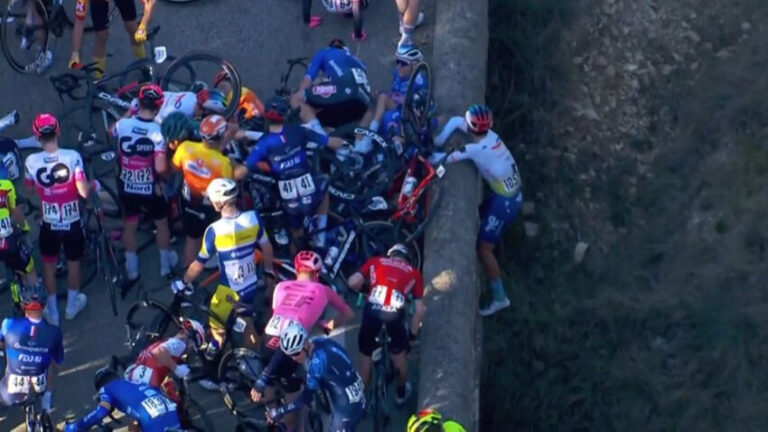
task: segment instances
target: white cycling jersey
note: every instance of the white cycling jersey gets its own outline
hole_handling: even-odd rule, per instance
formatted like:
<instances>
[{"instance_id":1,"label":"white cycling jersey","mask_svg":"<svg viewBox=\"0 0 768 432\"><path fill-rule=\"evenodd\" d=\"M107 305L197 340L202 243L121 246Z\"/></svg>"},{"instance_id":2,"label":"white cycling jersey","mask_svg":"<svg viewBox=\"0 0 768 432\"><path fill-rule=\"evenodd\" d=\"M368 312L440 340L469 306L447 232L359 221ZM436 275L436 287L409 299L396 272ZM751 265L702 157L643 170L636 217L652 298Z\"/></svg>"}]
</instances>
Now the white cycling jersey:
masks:
<instances>
[{"instance_id":1,"label":"white cycling jersey","mask_svg":"<svg viewBox=\"0 0 768 432\"><path fill-rule=\"evenodd\" d=\"M447 159L448 163L469 159L473 161L483 177L495 193L503 196L512 197L518 194L521 188L521 179L514 158L504 143L494 131L488 131L487 135L478 142L467 143L463 150L451 153ZM457 129L467 132L467 124L463 118L458 116L451 118L442 131L435 139L436 144L443 145L450 135ZM443 157L445 153L434 153L429 160L434 163Z\"/></svg>"},{"instance_id":2,"label":"white cycling jersey","mask_svg":"<svg viewBox=\"0 0 768 432\"><path fill-rule=\"evenodd\" d=\"M183 112L188 118L192 118L195 113L195 109L197 105L197 95L192 92L164 92L163 96L164 100L163 104L155 117L155 121L160 124L169 115L174 112L179 111ZM134 98L132 102L130 111L133 116L137 113L139 108L138 99Z\"/></svg>"},{"instance_id":3,"label":"white cycling jersey","mask_svg":"<svg viewBox=\"0 0 768 432\"><path fill-rule=\"evenodd\" d=\"M82 159L77 151L69 149L59 149L55 152L51 153L44 151L29 155L25 161L25 181L30 186L34 186L41 201L43 223L49 223L52 230L70 230L70 224L80 220L79 197L76 182L85 179Z\"/></svg>"},{"instance_id":4,"label":"white cycling jersey","mask_svg":"<svg viewBox=\"0 0 768 432\"><path fill-rule=\"evenodd\" d=\"M112 134L118 139L120 175L124 192L145 195L152 195L155 178L154 161L157 156L165 157L166 144L159 124L151 120L145 120L137 117L119 119L112 130Z\"/></svg>"}]
</instances>

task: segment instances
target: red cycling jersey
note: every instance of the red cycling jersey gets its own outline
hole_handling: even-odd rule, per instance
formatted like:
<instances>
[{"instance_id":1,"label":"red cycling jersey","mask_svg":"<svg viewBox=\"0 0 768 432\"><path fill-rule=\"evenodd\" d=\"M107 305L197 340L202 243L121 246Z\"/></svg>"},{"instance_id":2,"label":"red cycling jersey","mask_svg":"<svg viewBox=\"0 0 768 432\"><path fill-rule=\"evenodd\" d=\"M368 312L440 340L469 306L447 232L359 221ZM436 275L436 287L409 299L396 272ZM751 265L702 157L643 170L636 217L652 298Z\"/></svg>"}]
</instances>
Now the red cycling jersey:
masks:
<instances>
[{"instance_id":1,"label":"red cycling jersey","mask_svg":"<svg viewBox=\"0 0 768 432\"><path fill-rule=\"evenodd\" d=\"M423 295L423 281L420 272L405 261L386 257L374 257L367 260L359 270L370 282L371 290L368 296L368 302L378 309L395 312L401 309L405 304L407 296L411 294L414 299L421 299Z\"/></svg>"},{"instance_id":2,"label":"red cycling jersey","mask_svg":"<svg viewBox=\"0 0 768 432\"><path fill-rule=\"evenodd\" d=\"M163 346L177 365L180 358L186 350L187 346L183 341L174 337L164 340L158 341L150 345L140 352L133 364L127 368L124 375L125 379L137 384L145 384L155 388L159 388L163 381L172 372L169 368L160 364L152 354L152 350L159 346Z\"/></svg>"}]
</instances>

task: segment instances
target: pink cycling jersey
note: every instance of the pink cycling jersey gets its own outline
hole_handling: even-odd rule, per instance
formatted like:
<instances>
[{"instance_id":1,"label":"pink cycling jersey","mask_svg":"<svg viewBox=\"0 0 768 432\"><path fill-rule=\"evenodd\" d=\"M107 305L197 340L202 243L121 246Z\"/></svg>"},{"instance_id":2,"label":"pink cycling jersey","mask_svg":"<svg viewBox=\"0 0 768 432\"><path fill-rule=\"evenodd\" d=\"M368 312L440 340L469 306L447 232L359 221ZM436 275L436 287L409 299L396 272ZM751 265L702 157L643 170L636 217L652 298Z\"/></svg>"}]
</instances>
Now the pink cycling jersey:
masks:
<instances>
[{"instance_id":1,"label":"pink cycling jersey","mask_svg":"<svg viewBox=\"0 0 768 432\"><path fill-rule=\"evenodd\" d=\"M154 161L156 157L165 155L165 140L162 134L160 125L152 120L145 120L138 117L120 119L112 129L112 133L118 140L120 155L120 176L123 192L142 195L152 195L155 177Z\"/></svg>"},{"instance_id":2,"label":"pink cycling jersey","mask_svg":"<svg viewBox=\"0 0 768 432\"><path fill-rule=\"evenodd\" d=\"M308 281L283 281L276 285L272 304L273 314L265 329L265 333L271 336L278 337L284 326L291 321L299 321L307 331L311 330L320 318L328 303L341 313L352 314L351 309L340 296L327 286L316 282Z\"/></svg>"},{"instance_id":3,"label":"pink cycling jersey","mask_svg":"<svg viewBox=\"0 0 768 432\"><path fill-rule=\"evenodd\" d=\"M28 186L34 185L41 202L43 222L49 224L52 230L70 230L70 224L80 220L79 197L76 182L85 178L81 156L76 151L68 149L60 149L51 153L44 151L29 155L25 161L25 181Z\"/></svg>"}]
</instances>

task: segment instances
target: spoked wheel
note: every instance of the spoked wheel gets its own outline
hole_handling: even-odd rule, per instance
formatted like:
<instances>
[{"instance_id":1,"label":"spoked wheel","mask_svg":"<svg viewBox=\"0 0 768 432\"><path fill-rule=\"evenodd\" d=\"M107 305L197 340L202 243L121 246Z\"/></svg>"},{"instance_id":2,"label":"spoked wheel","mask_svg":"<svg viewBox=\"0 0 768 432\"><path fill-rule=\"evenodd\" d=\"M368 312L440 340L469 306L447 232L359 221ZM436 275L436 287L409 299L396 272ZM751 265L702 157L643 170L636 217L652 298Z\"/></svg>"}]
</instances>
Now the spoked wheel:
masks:
<instances>
[{"instance_id":1,"label":"spoked wheel","mask_svg":"<svg viewBox=\"0 0 768 432\"><path fill-rule=\"evenodd\" d=\"M73 147L77 150L84 153L90 153L96 150L102 151L107 150L117 150L116 141L109 135L109 128L122 116L113 107L102 107L96 104L91 107L88 113L89 106L83 104L72 107L58 116L62 135L59 141ZM102 163L93 170L97 177L102 177L104 172L98 168L104 168ZM115 159L107 161L110 169L114 168Z\"/></svg>"},{"instance_id":2,"label":"spoked wheel","mask_svg":"<svg viewBox=\"0 0 768 432\"><path fill-rule=\"evenodd\" d=\"M8 4L3 13L0 37L4 54L11 68L20 73L26 74L35 72L39 53L45 53L48 49L49 44L48 13L42 0L9 0Z\"/></svg>"},{"instance_id":3,"label":"spoked wheel","mask_svg":"<svg viewBox=\"0 0 768 432\"><path fill-rule=\"evenodd\" d=\"M226 72L232 80L233 87L232 96L227 99L231 102L222 113L218 113L227 118L231 117L236 110L241 93L241 82L238 72L232 63L216 55L205 52L193 52L178 59L171 63L162 78L160 86L165 90L172 91L196 91L208 87L218 73Z\"/></svg>"},{"instance_id":4,"label":"spoked wheel","mask_svg":"<svg viewBox=\"0 0 768 432\"><path fill-rule=\"evenodd\" d=\"M410 253L411 261L411 265L415 268L420 268L422 261L421 252L416 241L412 237L408 231L401 228L397 225L384 221L370 221L363 224L360 234L361 238L360 240L362 252L368 257L385 255L390 246L396 243L405 243Z\"/></svg>"},{"instance_id":5,"label":"spoked wheel","mask_svg":"<svg viewBox=\"0 0 768 432\"><path fill-rule=\"evenodd\" d=\"M173 316L165 306L152 300L142 300L132 305L129 309L126 315L126 324L130 332L131 343L136 354L147 345L157 340L170 337L177 333L181 327L177 318Z\"/></svg>"}]
</instances>

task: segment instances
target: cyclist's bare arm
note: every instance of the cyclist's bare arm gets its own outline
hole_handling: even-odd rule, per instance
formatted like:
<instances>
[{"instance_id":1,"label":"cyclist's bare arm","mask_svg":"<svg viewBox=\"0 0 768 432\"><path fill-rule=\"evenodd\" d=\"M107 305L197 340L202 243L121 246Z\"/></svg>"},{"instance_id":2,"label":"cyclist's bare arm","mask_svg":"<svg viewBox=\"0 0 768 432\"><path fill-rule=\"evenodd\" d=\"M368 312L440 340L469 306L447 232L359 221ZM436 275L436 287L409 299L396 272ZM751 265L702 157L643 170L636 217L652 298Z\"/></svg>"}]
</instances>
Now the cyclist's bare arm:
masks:
<instances>
[{"instance_id":1,"label":"cyclist's bare arm","mask_svg":"<svg viewBox=\"0 0 768 432\"><path fill-rule=\"evenodd\" d=\"M196 259L190 263L182 279L185 284L188 284L192 282L201 274L204 269L204 263L202 263Z\"/></svg>"},{"instance_id":2,"label":"cyclist's bare arm","mask_svg":"<svg viewBox=\"0 0 768 432\"><path fill-rule=\"evenodd\" d=\"M243 180L247 176L249 172L248 168L244 165L234 161L232 161L233 171L233 179L237 181Z\"/></svg>"},{"instance_id":3,"label":"cyclist's bare arm","mask_svg":"<svg viewBox=\"0 0 768 432\"><path fill-rule=\"evenodd\" d=\"M143 16L139 25L146 28L151 20L152 15L154 7L156 0L144 0Z\"/></svg>"},{"instance_id":4,"label":"cyclist's bare arm","mask_svg":"<svg viewBox=\"0 0 768 432\"><path fill-rule=\"evenodd\" d=\"M90 196L89 195L91 189L91 185L85 177L81 179L80 179L75 182L78 193L82 198L86 199Z\"/></svg>"},{"instance_id":5,"label":"cyclist's bare arm","mask_svg":"<svg viewBox=\"0 0 768 432\"><path fill-rule=\"evenodd\" d=\"M422 299L415 299L414 304L415 309L411 321L411 327L410 327L412 335L418 335L423 317L425 313L425 308L424 303Z\"/></svg>"},{"instance_id":6,"label":"cyclist's bare arm","mask_svg":"<svg viewBox=\"0 0 768 432\"><path fill-rule=\"evenodd\" d=\"M326 326L330 331L340 326L354 318L354 313L349 305L345 302L343 298L329 287L326 287L326 291L329 302L334 309L338 312L338 315L332 319L326 322Z\"/></svg>"}]
</instances>

